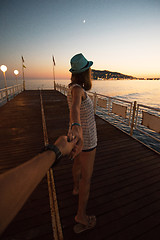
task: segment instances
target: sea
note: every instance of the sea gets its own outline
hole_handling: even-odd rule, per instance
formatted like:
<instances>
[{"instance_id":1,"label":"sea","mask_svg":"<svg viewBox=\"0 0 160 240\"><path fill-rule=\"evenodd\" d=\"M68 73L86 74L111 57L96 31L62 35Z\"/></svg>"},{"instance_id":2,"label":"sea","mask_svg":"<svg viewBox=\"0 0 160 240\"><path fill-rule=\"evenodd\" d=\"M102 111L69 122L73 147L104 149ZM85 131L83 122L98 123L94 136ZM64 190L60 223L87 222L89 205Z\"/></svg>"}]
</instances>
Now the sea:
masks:
<instances>
[{"instance_id":1,"label":"sea","mask_svg":"<svg viewBox=\"0 0 160 240\"><path fill-rule=\"evenodd\" d=\"M146 105L157 108L160 108L160 80L96 80L92 81L92 89L91 91L96 93L103 94L110 97L114 97L121 98L128 101L137 101L137 103ZM26 90L47 89L53 89L54 85L53 79L46 79L48 80L42 79L27 79L25 80L26 86ZM55 82L66 86L70 83L70 80L59 79ZM7 80L7 87L12 86L16 84L15 80ZM2 79L0 82L0 89L4 88L4 82ZM19 80L18 80L19 85L23 81Z\"/></svg>"},{"instance_id":2,"label":"sea","mask_svg":"<svg viewBox=\"0 0 160 240\"><path fill-rule=\"evenodd\" d=\"M109 97L113 97L127 101L132 102L137 101L137 104L142 104L159 110L157 115L160 116L160 80L92 80L92 87L91 91L98 94L102 94ZM26 90L49 89L54 89L54 83L53 79L25 79L26 86ZM159 152L160 152L160 142L149 137L144 134L140 133L141 132L134 131L133 137L141 141L145 144ZM122 124L113 119L106 117L105 113L99 113L97 112L100 116L122 130L129 133L129 129L126 125ZM70 82L70 80L60 79L56 79L56 83L67 86ZM15 80L7 80L7 87L12 86L16 84ZM4 83L1 79L0 84L0 89L4 88ZM156 138L160 139L160 134L156 133ZM22 83L22 80L18 80L18 84Z\"/></svg>"}]
</instances>

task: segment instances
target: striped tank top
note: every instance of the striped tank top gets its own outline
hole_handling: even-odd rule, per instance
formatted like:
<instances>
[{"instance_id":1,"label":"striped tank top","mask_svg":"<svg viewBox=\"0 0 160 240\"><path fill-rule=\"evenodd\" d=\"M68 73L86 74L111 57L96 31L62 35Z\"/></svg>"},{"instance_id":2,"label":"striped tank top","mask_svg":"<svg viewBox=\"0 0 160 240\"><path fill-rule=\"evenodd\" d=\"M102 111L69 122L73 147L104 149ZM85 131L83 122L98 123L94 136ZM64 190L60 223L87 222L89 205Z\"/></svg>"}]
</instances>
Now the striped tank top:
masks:
<instances>
[{"instance_id":1,"label":"striped tank top","mask_svg":"<svg viewBox=\"0 0 160 240\"><path fill-rule=\"evenodd\" d=\"M96 125L95 121L94 110L92 101L84 89L82 90L85 92L86 98L85 100L82 100L80 108L80 115L81 123L83 134L83 140L84 142L82 151L83 150L88 150L93 148L97 146L97 136ZM77 84L73 84L75 85L71 85L68 89L67 96L67 98L69 109L71 108L72 100L72 96L71 92L74 86L78 86L81 87L81 86Z\"/></svg>"}]
</instances>

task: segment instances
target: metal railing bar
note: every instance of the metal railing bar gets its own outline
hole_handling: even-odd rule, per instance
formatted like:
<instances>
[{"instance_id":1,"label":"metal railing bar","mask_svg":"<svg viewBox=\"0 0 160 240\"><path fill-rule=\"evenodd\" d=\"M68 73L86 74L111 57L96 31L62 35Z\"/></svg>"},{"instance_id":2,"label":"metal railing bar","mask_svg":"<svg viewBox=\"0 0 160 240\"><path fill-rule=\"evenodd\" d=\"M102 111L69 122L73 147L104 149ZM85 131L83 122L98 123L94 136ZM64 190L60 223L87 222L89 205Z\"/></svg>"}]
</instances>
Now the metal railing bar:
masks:
<instances>
[{"instance_id":1,"label":"metal railing bar","mask_svg":"<svg viewBox=\"0 0 160 240\"><path fill-rule=\"evenodd\" d=\"M136 128L137 130L146 135L150 137L159 142L160 142L160 139L157 138L146 132L145 132L142 130L138 128Z\"/></svg>"},{"instance_id":2,"label":"metal railing bar","mask_svg":"<svg viewBox=\"0 0 160 240\"><path fill-rule=\"evenodd\" d=\"M123 102L125 102L131 104L132 102L125 100L114 97L112 97L105 95L97 93L98 96L102 96L103 97L112 99L117 100ZM88 92L94 94L94 92L90 91Z\"/></svg>"},{"instance_id":3,"label":"metal railing bar","mask_svg":"<svg viewBox=\"0 0 160 240\"><path fill-rule=\"evenodd\" d=\"M137 105L139 106L150 109L157 111L159 111L160 113L160 108L156 108L144 105L140 104Z\"/></svg>"}]
</instances>

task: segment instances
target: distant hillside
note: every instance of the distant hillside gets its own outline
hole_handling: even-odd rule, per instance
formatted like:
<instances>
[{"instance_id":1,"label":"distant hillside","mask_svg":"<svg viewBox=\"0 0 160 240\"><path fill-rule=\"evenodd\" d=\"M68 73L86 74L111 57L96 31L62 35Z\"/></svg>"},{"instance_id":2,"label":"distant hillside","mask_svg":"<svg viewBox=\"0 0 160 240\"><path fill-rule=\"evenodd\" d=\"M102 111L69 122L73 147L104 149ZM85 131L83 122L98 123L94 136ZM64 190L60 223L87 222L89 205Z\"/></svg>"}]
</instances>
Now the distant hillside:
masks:
<instances>
[{"instance_id":1,"label":"distant hillside","mask_svg":"<svg viewBox=\"0 0 160 240\"><path fill-rule=\"evenodd\" d=\"M131 76L116 72L112 72L107 70L100 71L102 70L96 70L92 69L92 76L94 80L95 78L95 80L99 78L100 78L108 80L106 79L113 79L111 78L118 79L135 79L135 77Z\"/></svg>"}]
</instances>

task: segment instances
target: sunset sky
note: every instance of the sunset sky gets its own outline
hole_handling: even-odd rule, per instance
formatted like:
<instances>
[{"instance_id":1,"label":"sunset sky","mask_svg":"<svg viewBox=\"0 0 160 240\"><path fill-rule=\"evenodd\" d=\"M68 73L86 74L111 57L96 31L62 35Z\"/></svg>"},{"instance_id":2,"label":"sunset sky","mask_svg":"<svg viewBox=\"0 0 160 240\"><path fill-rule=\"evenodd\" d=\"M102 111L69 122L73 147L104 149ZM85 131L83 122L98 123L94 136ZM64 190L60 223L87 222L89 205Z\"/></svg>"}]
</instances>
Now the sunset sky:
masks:
<instances>
[{"instance_id":1,"label":"sunset sky","mask_svg":"<svg viewBox=\"0 0 160 240\"><path fill-rule=\"evenodd\" d=\"M26 67L25 71L25 75L27 79L38 78L52 78L52 54L54 55L56 63L55 70L57 79L69 78L70 58L77 53L83 53L87 59L94 62L93 69L115 71L130 75L137 77L160 77L160 0L77 0L0 0L0 65L5 64L8 68L5 76L10 79L14 78L14 68L20 71L19 79L22 77L21 64L21 54L24 58ZM3 79L3 75L0 71L0 79Z\"/></svg>"}]
</instances>

